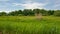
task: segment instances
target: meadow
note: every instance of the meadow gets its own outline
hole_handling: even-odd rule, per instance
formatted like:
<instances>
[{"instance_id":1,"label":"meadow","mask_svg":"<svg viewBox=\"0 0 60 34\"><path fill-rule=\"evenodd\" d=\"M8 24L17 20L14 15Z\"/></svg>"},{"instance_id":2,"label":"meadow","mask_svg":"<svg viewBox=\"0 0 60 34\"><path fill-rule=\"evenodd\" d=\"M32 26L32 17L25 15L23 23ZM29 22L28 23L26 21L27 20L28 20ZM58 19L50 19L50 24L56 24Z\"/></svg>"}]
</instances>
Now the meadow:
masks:
<instances>
[{"instance_id":1,"label":"meadow","mask_svg":"<svg viewBox=\"0 0 60 34\"><path fill-rule=\"evenodd\" d=\"M36 19L36 17L34 16L0 16L0 34L60 34L60 17L50 16L42 16L42 19L40 20Z\"/></svg>"}]
</instances>

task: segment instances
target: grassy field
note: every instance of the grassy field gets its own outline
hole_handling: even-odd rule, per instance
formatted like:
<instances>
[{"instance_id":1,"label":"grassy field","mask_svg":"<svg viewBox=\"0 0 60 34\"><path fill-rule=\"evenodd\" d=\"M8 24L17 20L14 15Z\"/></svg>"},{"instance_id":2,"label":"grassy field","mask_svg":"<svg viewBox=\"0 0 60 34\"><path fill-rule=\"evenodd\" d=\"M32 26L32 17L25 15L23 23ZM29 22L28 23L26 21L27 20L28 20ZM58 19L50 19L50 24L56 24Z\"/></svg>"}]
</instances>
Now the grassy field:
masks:
<instances>
[{"instance_id":1,"label":"grassy field","mask_svg":"<svg viewBox=\"0 0 60 34\"><path fill-rule=\"evenodd\" d=\"M48 16L42 16L44 17L40 20L36 19L36 17L32 16L0 16L0 34L60 34L60 17Z\"/></svg>"}]
</instances>

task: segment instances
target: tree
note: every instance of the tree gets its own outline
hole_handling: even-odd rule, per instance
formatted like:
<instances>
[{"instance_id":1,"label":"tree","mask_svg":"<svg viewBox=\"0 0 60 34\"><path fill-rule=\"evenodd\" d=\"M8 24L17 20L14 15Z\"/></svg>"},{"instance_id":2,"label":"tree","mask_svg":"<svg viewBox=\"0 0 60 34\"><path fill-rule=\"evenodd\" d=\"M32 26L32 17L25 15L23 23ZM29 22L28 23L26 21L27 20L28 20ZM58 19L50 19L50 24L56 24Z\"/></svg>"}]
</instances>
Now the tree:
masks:
<instances>
[{"instance_id":1,"label":"tree","mask_svg":"<svg viewBox=\"0 0 60 34\"><path fill-rule=\"evenodd\" d=\"M0 16L7 16L7 13L5 12L0 12Z\"/></svg>"},{"instance_id":2,"label":"tree","mask_svg":"<svg viewBox=\"0 0 60 34\"><path fill-rule=\"evenodd\" d=\"M40 9L33 9L34 13L40 14L38 13L40 13Z\"/></svg>"},{"instance_id":3,"label":"tree","mask_svg":"<svg viewBox=\"0 0 60 34\"><path fill-rule=\"evenodd\" d=\"M54 10L49 10L48 13L48 15L53 15L54 14Z\"/></svg>"},{"instance_id":4,"label":"tree","mask_svg":"<svg viewBox=\"0 0 60 34\"><path fill-rule=\"evenodd\" d=\"M14 16L20 16L22 14L22 10L17 10L19 11L15 11L9 12L9 14L7 15Z\"/></svg>"},{"instance_id":5,"label":"tree","mask_svg":"<svg viewBox=\"0 0 60 34\"><path fill-rule=\"evenodd\" d=\"M60 16L60 10L56 10L54 13L54 16Z\"/></svg>"},{"instance_id":6,"label":"tree","mask_svg":"<svg viewBox=\"0 0 60 34\"><path fill-rule=\"evenodd\" d=\"M18 10L18 16L22 16L23 13L22 10Z\"/></svg>"},{"instance_id":7,"label":"tree","mask_svg":"<svg viewBox=\"0 0 60 34\"><path fill-rule=\"evenodd\" d=\"M33 9L33 10L35 13L36 18L40 20L42 19L42 15L40 9Z\"/></svg>"},{"instance_id":8,"label":"tree","mask_svg":"<svg viewBox=\"0 0 60 34\"><path fill-rule=\"evenodd\" d=\"M22 10L18 10L18 14L22 14Z\"/></svg>"},{"instance_id":9,"label":"tree","mask_svg":"<svg viewBox=\"0 0 60 34\"><path fill-rule=\"evenodd\" d=\"M26 16L34 15L34 12L30 9L24 9L23 11L23 15Z\"/></svg>"},{"instance_id":10,"label":"tree","mask_svg":"<svg viewBox=\"0 0 60 34\"><path fill-rule=\"evenodd\" d=\"M10 11L8 15L11 16L18 16L19 12L17 11L12 11L11 13Z\"/></svg>"},{"instance_id":11,"label":"tree","mask_svg":"<svg viewBox=\"0 0 60 34\"><path fill-rule=\"evenodd\" d=\"M41 12L43 16L47 16L48 15L47 10L41 9L40 10L40 14Z\"/></svg>"}]
</instances>

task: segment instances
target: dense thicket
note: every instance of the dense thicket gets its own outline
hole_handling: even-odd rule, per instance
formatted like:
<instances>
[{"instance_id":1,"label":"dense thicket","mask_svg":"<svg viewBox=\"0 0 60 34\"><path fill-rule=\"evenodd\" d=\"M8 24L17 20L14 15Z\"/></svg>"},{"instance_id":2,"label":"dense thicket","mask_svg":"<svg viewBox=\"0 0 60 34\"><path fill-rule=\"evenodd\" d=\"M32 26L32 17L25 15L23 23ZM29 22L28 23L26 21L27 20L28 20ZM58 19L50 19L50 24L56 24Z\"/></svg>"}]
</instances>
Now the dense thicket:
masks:
<instances>
[{"instance_id":1,"label":"dense thicket","mask_svg":"<svg viewBox=\"0 0 60 34\"><path fill-rule=\"evenodd\" d=\"M36 12L38 15L40 13L44 16L48 16L52 15L56 16L60 16L60 10L50 10L38 9L32 9L34 10L30 9L23 9L25 10L20 10L12 11L8 13L4 12L0 12L0 16L34 16Z\"/></svg>"}]
</instances>

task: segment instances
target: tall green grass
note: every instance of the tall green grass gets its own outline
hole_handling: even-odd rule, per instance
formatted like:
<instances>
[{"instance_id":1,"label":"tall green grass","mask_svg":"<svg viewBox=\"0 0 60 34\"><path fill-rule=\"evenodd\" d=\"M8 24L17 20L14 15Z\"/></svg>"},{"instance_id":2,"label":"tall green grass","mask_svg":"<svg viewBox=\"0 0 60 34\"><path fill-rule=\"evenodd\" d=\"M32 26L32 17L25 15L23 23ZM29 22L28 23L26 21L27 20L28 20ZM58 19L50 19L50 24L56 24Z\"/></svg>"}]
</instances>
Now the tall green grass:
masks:
<instances>
[{"instance_id":1,"label":"tall green grass","mask_svg":"<svg viewBox=\"0 0 60 34\"><path fill-rule=\"evenodd\" d=\"M3 34L60 34L60 17L48 16L43 16L42 20L39 20L37 19L33 16L1 16L0 19L0 34L2 33Z\"/></svg>"}]
</instances>

